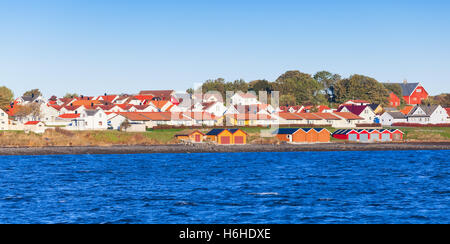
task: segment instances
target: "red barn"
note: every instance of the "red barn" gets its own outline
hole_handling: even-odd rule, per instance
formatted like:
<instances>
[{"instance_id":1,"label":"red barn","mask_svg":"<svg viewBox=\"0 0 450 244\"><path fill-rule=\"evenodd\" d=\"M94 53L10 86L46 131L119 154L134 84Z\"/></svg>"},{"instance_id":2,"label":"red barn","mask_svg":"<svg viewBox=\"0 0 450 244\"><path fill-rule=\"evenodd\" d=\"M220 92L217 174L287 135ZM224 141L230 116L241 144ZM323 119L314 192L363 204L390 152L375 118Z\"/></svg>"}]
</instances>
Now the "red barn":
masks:
<instances>
[{"instance_id":1,"label":"red barn","mask_svg":"<svg viewBox=\"0 0 450 244\"><path fill-rule=\"evenodd\" d=\"M412 105L414 105L421 104L423 100L427 99L429 95L428 93L420 83L403 83L399 85L401 85L403 92L403 98L407 104Z\"/></svg>"}]
</instances>

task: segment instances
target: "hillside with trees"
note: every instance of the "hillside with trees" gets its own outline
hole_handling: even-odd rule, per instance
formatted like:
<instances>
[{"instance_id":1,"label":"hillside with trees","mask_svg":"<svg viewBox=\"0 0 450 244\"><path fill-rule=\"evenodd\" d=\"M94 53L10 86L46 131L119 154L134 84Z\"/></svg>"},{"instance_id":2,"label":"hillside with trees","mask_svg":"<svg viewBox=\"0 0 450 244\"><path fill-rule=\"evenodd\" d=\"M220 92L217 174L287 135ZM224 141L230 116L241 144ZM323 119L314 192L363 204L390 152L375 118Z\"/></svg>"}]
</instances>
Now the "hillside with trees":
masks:
<instances>
[{"instance_id":1,"label":"hillside with trees","mask_svg":"<svg viewBox=\"0 0 450 244\"><path fill-rule=\"evenodd\" d=\"M270 93L274 91L280 91L280 105L317 105L322 104L332 106L350 100L356 99L367 100L384 105L388 105L388 98L391 90L401 98L401 87L393 85L386 85L379 82L376 79L362 75L355 74L347 78L342 78L339 74L335 74L327 71L320 71L313 75L294 70L295 71L288 71L281 75L274 81L269 81L264 79L256 80L247 83L242 79L232 82L228 82L221 78L208 80L202 84L202 92L217 91L225 97L226 91L243 92L254 91L257 95L259 91L266 91ZM188 92L192 94L194 90L189 88Z\"/></svg>"}]
</instances>

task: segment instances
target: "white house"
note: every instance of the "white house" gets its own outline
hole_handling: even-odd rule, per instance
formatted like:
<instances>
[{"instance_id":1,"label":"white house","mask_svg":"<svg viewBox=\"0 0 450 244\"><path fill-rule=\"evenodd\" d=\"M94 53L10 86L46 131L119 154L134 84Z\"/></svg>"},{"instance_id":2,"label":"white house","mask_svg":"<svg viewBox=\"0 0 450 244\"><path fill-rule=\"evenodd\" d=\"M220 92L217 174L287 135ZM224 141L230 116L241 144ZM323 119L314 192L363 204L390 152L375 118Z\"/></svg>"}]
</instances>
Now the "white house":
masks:
<instances>
[{"instance_id":1,"label":"white house","mask_svg":"<svg viewBox=\"0 0 450 244\"><path fill-rule=\"evenodd\" d=\"M22 96L18 98L15 100L17 104L24 105L32 103L46 103L48 102L45 98L40 95L41 96L30 95L32 96Z\"/></svg>"},{"instance_id":2,"label":"white house","mask_svg":"<svg viewBox=\"0 0 450 244\"><path fill-rule=\"evenodd\" d=\"M225 112L227 109L222 102L209 102L207 103L198 103L193 106L191 111L194 112L206 112L212 114L213 114L216 116L222 116Z\"/></svg>"},{"instance_id":3,"label":"white house","mask_svg":"<svg viewBox=\"0 0 450 244\"><path fill-rule=\"evenodd\" d=\"M249 93L235 93L231 98L231 104L234 105L250 105L261 104L258 100L257 96L255 94Z\"/></svg>"},{"instance_id":4,"label":"white house","mask_svg":"<svg viewBox=\"0 0 450 244\"><path fill-rule=\"evenodd\" d=\"M336 111L339 112L349 112L363 118L364 120L359 122L359 123L364 124L373 124L375 120L376 116L375 112L372 110L370 106L366 105L343 105Z\"/></svg>"},{"instance_id":5,"label":"white house","mask_svg":"<svg viewBox=\"0 0 450 244\"><path fill-rule=\"evenodd\" d=\"M407 123L407 118L403 113L399 112L386 112L382 114L380 118L380 121L383 126L390 126L395 123Z\"/></svg>"},{"instance_id":6,"label":"white house","mask_svg":"<svg viewBox=\"0 0 450 244\"><path fill-rule=\"evenodd\" d=\"M55 123L59 115L61 115L61 112L53 106L43 103L40 107L40 120L44 122L48 125L53 125L53 123Z\"/></svg>"},{"instance_id":7,"label":"white house","mask_svg":"<svg viewBox=\"0 0 450 244\"><path fill-rule=\"evenodd\" d=\"M78 118L73 119L71 124L68 127L68 129L75 130L106 130L108 127L107 120L107 116L105 112L101 110L84 110L80 115Z\"/></svg>"},{"instance_id":8,"label":"white house","mask_svg":"<svg viewBox=\"0 0 450 244\"><path fill-rule=\"evenodd\" d=\"M442 106L438 105L417 105L411 110L407 116L407 119L408 123L427 124L443 124L447 123L447 120L448 116L447 112Z\"/></svg>"},{"instance_id":9,"label":"white house","mask_svg":"<svg viewBox=\"0 0 450 244\"><path fill-rule=\"evenodd\" d=\"M41 134L45 132L46 128L44 123L40 121L29 121L24 124L24 131L28 133L28 132L32 132L36 133Z\"/></svg>"},{"instance_id":10,"label":"white house","mask_svg":"<svg viewBox=\"0 0 450 244\"><path fill-rule=\"evenodd\" d=\"M9 124L8 126L9 122L8 115L6 112L1 109L0 110L0 131L7 130L9 129Z\"/></svg>"}]
</instances>

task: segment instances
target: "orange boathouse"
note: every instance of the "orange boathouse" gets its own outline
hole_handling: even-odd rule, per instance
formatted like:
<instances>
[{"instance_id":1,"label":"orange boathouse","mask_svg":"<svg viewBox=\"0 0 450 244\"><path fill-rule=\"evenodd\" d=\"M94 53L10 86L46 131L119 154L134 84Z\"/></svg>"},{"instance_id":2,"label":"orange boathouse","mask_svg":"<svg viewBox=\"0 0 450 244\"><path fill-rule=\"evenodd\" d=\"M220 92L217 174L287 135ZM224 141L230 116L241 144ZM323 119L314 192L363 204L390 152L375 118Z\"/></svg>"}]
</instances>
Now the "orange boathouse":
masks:
<instances>
[{"instance_id":1,"label":"orange boathouse","mask_svg":"<svg viewBox=\"0 0 450 244\"><path fill-rule=\"evenodd\" d=\"M215 142L220 145L242 145L247 143L247 140L248 134L240 129L214 129L212 130L206 134L206 137L211 141Z\"/></svg>"},{"instance_id":2,"label":"orange boathouse","mask_svg":"<svg viewBox=\"0 0 450 244\"><path fill-rule=\"evenodd\" d=\"M178 140L183 141L195 143L202 143L204 140L205 134L197 130L190 133L182 134L175 135L175 136Z\"/></svg>"},{"instance_id":3,"label":"orange boathouse","mask_svg":"<svg viewBox=\"0 0 450 244\"><path fill-rule=\"evenodd\" d=\"M291 143L323 143L330 142L331 133L327 130L323 128L282 128L275 132L276 137L281 141Z\"/></svg>"}]
</instances>

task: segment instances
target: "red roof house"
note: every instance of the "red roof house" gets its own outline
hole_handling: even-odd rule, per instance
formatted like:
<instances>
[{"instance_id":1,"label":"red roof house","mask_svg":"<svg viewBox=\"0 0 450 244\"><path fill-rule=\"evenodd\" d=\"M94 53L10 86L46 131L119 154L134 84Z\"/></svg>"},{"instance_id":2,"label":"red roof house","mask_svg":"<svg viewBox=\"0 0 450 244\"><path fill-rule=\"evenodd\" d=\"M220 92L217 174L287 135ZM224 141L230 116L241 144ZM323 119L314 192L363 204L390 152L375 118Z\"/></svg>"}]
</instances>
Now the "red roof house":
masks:
<instances>
[{"instance_id":1,"label":"red roof house","mask_svg":"<svg viewBox=\"0 0 450 244\"><path fill-rule=\"evenodd\" d=\"M43 122L39 121L29 121L24 124L25 125L36 125Z\"/></svg>"},{"instance_id":2,"label":"red roof house","mask_svg":"<svg viewBox=\"0 0 450 244\"><path fill-rule=\"evenodd\" d=\"M389 96L389 106L394 107L396 107L400 106L401 101L400 100L400 99L395 93L391 92Z\"/></svg>"}]
</instances>

